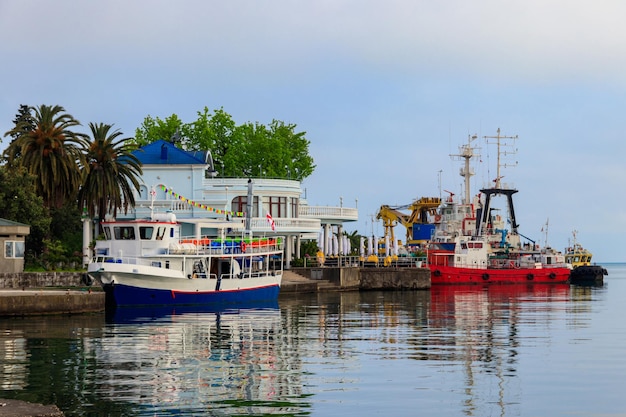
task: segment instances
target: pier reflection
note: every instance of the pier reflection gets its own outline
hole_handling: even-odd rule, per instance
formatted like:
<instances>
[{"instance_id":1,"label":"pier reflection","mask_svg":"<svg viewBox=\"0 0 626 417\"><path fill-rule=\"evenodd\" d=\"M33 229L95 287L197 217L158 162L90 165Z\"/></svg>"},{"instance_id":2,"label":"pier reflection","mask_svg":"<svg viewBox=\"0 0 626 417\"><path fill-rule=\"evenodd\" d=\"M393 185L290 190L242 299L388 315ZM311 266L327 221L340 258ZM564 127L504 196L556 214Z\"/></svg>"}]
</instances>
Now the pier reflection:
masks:
<instances>
[{"instance_id":1,"label":"pier reflection","mask_svg":"<svg viewBox=\"0 0 626 417\"><path fill-rule=\"evenodd\" d=\"M390 413L411 409L438 410L446 403L441 415L520 415L522 385L520 356L539 355L550 349L562 326L589 327L592 303L605 289L535 284L531 285L437 286L429 290L394 292L344 292L281 296L278 303L212 308L185 307L167 308L124 308L93 315L0 319L4 331L0 336L0 393L3 397L57 404L67 415L86 416L100 413L106 415L302 415L334 413L343 408L366 414L368 401ZM382 380L386 390L378 391Z\"/></svg>"}]
</instances>

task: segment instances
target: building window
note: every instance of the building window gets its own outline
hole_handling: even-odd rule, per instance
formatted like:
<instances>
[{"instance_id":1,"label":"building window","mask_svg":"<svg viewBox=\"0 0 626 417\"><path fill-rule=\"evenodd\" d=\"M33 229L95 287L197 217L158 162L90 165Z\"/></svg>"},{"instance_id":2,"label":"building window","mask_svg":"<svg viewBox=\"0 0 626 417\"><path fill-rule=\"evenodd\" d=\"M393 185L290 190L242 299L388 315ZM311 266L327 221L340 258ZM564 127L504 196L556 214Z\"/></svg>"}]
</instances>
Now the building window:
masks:
<instances>
[{"instance_id":1,"label":"building window","mask_svg":"<svg viewBox=\"0 0 626 417\"><path fill-rule=\"evenodd\" d=\"M297 198L291 198L291 217L295 218L298 217L299 217L298 214L299 199Z\"/></svg>"},{"instance_id":2,"label":"building window","mask_svg":"<svg viewBox=\"0 0 626 417\"><path fill-rule=\"evenodd\" d=\"M24 258L25 246L25 242L21 241L5 241L5 258Z\"/></svg>"},{"instance_id":3,"label":"building window","mask_svg":"<svg viewBox=\"0 0 626 417\"><path fill-rule=\"evenodd\" d=\"M231 205L231 211L238 212L247 212L247 196L238 196L233 199ZM258 196L253 196L253 200L251 217L259 217L258 210Z\"/></svg>"},{"instance_id":4,"label":"building window","mask_svg":"<svg viewBox=\"0 0 626 417\"><path fill-rule=\"evenodd\" d=\"M271 215L276 218L283 217L287 217L287 197L269 197L269 210Z\"/></svg>"}]
</instances>

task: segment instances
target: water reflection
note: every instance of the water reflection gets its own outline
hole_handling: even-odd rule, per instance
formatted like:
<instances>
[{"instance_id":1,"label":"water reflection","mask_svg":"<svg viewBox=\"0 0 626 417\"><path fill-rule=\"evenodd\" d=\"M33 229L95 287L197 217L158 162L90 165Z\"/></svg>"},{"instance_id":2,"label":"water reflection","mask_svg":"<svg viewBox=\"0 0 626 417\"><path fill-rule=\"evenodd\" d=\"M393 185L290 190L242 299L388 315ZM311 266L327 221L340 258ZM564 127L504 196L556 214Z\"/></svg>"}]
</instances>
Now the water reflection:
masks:
<instances>
[{"instance_id":1,"label":"water reflection","mask_svg":"<svg viewBox=\"0 0 626 417\"><path fill-rule=\"evenodd\" d=\"M437 286L428 291L386 292L344 292L281 297L278 303L233 308L119 309L100 315L28 318L0 320L4 330L0 338L0 396L56 404L69 416L108 415L327 415L406 414L406 410L422 410L425 414L452 415L520 415L524 402L522 373L535 372L529 362L553 349L563 328L588 328L593 301L604 297L604 289L536 284L520 286Z\"/></svg>"},{"instance_id":2,"label":"water reflection","mask_svg":"<svg viewBox=\"0 0 626 417\"><path fill-rule=\"evenodd\" d=\"M97 392L108 397L133 403L140 403L161 413L168 412L180 414L227 408L229 414L298 413L300 403L293 406L282 399L301 396L301 384L291 382L299 376L288 371L289 355L279 355L281 347L281 317L278 304L261 308L226 308L218 310L205 310L196 308L156 309L120 309L108 318L110 324L94 352L100 365L96 370ZM132 338L134 343L128 343L128 338Z\"/></svg>"}]
</instances>

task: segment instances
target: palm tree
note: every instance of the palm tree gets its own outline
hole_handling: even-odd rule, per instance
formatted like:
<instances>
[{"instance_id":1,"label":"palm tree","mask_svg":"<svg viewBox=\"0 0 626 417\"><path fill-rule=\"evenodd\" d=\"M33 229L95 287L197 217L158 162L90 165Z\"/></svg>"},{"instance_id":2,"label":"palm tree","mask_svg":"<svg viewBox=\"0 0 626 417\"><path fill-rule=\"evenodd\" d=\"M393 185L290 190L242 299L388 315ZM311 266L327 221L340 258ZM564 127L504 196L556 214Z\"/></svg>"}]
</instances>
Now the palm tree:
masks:
<instances>
[{"instance_id":1,"label":"palm tree","mask_svg":"<svg viewBox=\"0 0 626 417\"><path fill-rule=\"evenodd\" d=\"M15 164L25 167L30 174L34 175L37 194L41 196L45 207L61 207L65 201L74 197L81 184L82 176L79 166L82 162L84 145L84 134L73 132L70 128L81 125L78 121L65 112L64 108L58 105L52 106L43 105L29 108L34 113L32 119L26 117L18 119L14 128L5 134L14 138L5 152L9 164Z\"/></svg>"},{"instance_id":2,"label":"palm tree","mask_svg":"<svg viewBox=\"0 0 626 417\"><path fill-rule=\"evenodd\" d=\"M113 125L89 123L93 140L88 142L85 165L85 180L78 194L78 206L86 209L90 219L99 216L102 220L108 212L116 216L118 208L123 208L125 213L135 202L133 187L138 191L140 186L138 178L142 173L141 164L132 151L135 147L128 138L116 139L123 134L118 130L111 131Z\"/></svg>"}]
</instances>

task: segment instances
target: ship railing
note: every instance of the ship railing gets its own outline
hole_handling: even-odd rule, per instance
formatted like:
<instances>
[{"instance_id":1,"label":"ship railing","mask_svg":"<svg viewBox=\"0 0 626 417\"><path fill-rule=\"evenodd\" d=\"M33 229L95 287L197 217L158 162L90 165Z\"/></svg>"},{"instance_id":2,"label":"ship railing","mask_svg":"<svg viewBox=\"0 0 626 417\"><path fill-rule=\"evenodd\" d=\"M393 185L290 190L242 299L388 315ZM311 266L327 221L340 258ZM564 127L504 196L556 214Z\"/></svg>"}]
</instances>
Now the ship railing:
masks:
<instances>
[{"instance_id":1,"label":"ship railing","mask_svg":"<svg viewBox=\"0 0 626 417\"><path fill-rule=\"evenodd\" d=\"M246 238L242 239L235 239L185 238L182 239L176 244L169 247L168 254L187 254L210 255L230 255L237 254L246 255L279 252L284 250L285 238L281 236L275 237L263 237L250 239Z\"/></svg>"}]
</instances>

